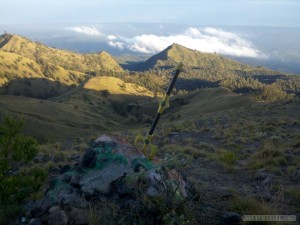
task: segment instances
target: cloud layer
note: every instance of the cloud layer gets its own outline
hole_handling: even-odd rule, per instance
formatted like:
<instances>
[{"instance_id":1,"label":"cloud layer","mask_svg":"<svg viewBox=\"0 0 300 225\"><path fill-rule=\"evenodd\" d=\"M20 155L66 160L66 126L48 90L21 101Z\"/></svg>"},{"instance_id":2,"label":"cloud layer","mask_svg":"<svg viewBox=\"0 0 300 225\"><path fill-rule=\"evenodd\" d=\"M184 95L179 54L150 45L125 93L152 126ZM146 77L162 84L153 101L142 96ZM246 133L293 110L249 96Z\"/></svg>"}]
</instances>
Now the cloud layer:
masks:
<instances>
[{"instance_id":1,"label":"cloud layer","mask_svg":"<svg viewBox=\"0 0 300 225\"><path fill-rule=\"evenodd\" d=\"M67 30L68 30L87 35L94 36L101 36L102 34L102 33L98 31L96 27L92 26L78 26L76 27L68 27L64 29Z\"/></svg>"},{"instance_id":2,"label":"cloud layer","mask_svg":"<svg viewBox=\"0 0 300 225\"><path fill-rule=\"evenodd\" d=\"M127 38L123 36L111 35L106 36L105 40L112 47L122 50L127 49L136 52L154 54L163 50L174 43L182 45L188 48L210 53L215 53L240 57L261 58L267 58L260 50L254 48L251 43L234 33L225 31L225 30L208 27L203 29L199 29L192 27L190 27L182 33L165 36L160 36L153 34L148 34L138 35L131 38ZM105 37L95 26L78 26L74 27L70 27L64 28L67 30L91 36L100 36Z\"/></svg>"},{"instance_id":3,"label":"cloud layer","mask_svg":"<svg viewBox=\"0 0 300 225\"><path fill-rule=\"evenodd\" d=\"M260 58L267 57L260 51L252 47L250 42L247 41L237 35L233 33L224 31L220 29L211 28L199 29L191 27L180 34L176 34L167 36L147 35L139 35L132 38L127 38L119 36L111 35L107 36L107 41L110 46L115 47L121 49L128 49L135 52L148 53L156 53L161 51L170 45L176 43L192 49L195 49L204 52L213 53L215 52L221 54L242 57Z\"/></svg>"}]
</instances>

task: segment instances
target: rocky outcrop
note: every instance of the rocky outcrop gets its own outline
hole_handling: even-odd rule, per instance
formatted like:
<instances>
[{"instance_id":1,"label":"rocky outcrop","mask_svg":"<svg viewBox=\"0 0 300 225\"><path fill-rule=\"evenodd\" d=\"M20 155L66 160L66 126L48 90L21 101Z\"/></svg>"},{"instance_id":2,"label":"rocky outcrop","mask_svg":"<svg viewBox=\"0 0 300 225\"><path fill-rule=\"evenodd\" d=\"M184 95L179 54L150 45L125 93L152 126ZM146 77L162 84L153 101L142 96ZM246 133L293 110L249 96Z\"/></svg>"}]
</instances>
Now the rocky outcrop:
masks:
<instances>
[{"instance_id":1,"label":"rocky outcrop","mask_svg":"<svg viewBox=\"0 0 300 225\"><path fill-rule=\"evenodd\" d=\"M163 171L146 158L143 154L132 145L123 141L107 136L102 136L93 142L81 159L81 160L72 166L68 165L62 167L60 171L60 175L51 180L49 187L42 199L33 203L28 209L26 215L28 223L24 224L32 224L65 225L69 224L82 225L89 224L88 211L94 204L98 204L102 198L115 200L123 207L142 204L141 199L160 197L167 194L172 190L173 194L180 198L185 199L188 195L188 191L186 182L180 174L175 170ZM140 193L138 199L136 193Z\"/></svg>"}]
</instances>

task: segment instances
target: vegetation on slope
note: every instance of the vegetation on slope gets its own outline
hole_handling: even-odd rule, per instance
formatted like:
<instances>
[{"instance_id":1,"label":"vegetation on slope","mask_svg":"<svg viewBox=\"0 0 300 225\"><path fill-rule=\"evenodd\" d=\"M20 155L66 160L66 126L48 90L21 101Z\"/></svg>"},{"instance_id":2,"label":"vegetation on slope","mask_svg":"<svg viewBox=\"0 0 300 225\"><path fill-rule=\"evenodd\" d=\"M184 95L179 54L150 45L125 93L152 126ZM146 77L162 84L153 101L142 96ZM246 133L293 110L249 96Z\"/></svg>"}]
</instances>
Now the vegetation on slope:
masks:
<instances>
[{"instance_id":1,"label":"vegetation on slope","mask_svg":"<svg viewBox=\"0 0 300 225\"><path fill-rule=\"evenodd\" d=\"M6 116L1 118L2 122L0 126L0 200L0 224L6 224L14 218L16 213L17 214L21 212L21 204L24 199L34 192L38 191L45 181L47 176L47 172L41 168L35 167L29 167L25 168L24 164L28 164L38 153L38 148L36 140L34 138L26 136L22 134L23 120L19 118L15 119L10 116ZM20 170L20 165L24 166Z\"/></svg>"},{"instance_id":2,"label":"vegetation on slope","mask_svg":"<svg viewBox=\"0 0 300 225\"><path fill-rule=\"evenodd\" d=\"M30 41L22 37L15 35L5 34L0 37L0 85L5 87L4 94L12 94L23 95L32 97L47 98L59 95L68 89L64 87L55 88L51 87L51 93L47 92L36 91L36 89L33 84L28 92L28 84L31 83L37 84L36 80L31 81L32 78L40 78L47 79L47 85L52 82L58 82L67 86L77 86L89 76L95 75L96 71L102 74L107 74L122 73L123 69L118 64L107 52L101 52L98 54L85 54L83 55L63 50L56 49L45 46L39 43ZM18 82L18 86L14 84Z\"/></svg>"},{"instance_id":3,"label":"vegetation on slope","mask_svg":"<svg viewBox=\"0 0 300 225\"><path fill-rule=\"evenodd\" d=\"M128 83L123 82L122 80L114 77L100 76L102 77L94 77L88 80L84 86L83 87L83 88L98 91L102 91L106 90L110 93L113 94L117 94L141 96L148 96L152 97L153 96L152 92L151 92L145 88L137 85L136 84Z\"/></svg>"},{"instance_id":4,"label":"vegetation on slope","mask_svg":"<svg viewBox=\"0 0 300 225\"><path fill-rule=\"evenodd\" d=\"M136 77L143 77L144 85L153 84L152 91L157 90L161 91L161 87L166 83L160 85L152 81L159 79L165 82L168 75L179 62L183 62L185 66L185 73L181 74L176 86L177 90L193 90L198 88L217 87L225 87L237 93L251 94L256 100L265 101L272 101L278 99L283 99L295 97L300 95L300 76L288 75L284 73L260 67L252 67L226 58L215 54L204 53L186 48L177 44L173 44L161 52L153 56L144 62L132 65L131 70L133 70L132 75ZM145 72L137 72L141 70Z\"/></svg>"},{"instance_id":5,"label":"vegetation on slope","mask_svg":"<svg viewBox=\"0 0 300 225\"><path fill-rule=\"evenodd\" d=\"M174 93L180 93L200 88L215 87L225 87L237 93L251 94L255 100L264 101L270 101L295 97L300 95L300 78L298 77L259 67L255 68L250 66L239 63L216 54L212 54L204 53L186 48L177 44L173 45L142 63L138 64L131 68L133 70L148 70L143 72L124 72L121 68L111 56L104 52L97 54L88 54L82 55L62 50L47 47L38 43L31 42L24 38L14 35L10 35L6 34L1 36L0 41L1 45L0 57L2 57L1 64L0 83L5 83L9 86L8 81L17 78L44 77L51 81L57 81L68 86L77 86L89 76L113 76L121 79L125 82L132 83L145 87L151 91L156 95L163 92L170 79L170 74L173 68L180 62L184 62L185 67L185 71L178 80ZM36 97L38 96L44 98L58 96L69 88L63 88L60 90L52 90L51 94L47 93L28 94L28 87L23 87L19 85L20 88L13 87L5 89L13 90L18 89L17 94ZM12 94L15 91L6 91L3 93Z\"/></svg>"},{"instance_id":6,"label":"vegetation on slope","mask_svg":"<svg viewBox=\"0 0 300 225\"><path fill-rule=\"evenodd\" d=\"M44 64L49 63L62 67L67 70L73 70L81 72L94 71L102 70L107 71L109 70L117 72L123 72L122 68L118 64L109 54L105 52L101 52L98 54L79 54L72 52L48 47L42 44L37 42L33 42L17 35L3 34L0 40L1 51L12 52L31 59L34 60L40 64Z\"/></svg>"}]
</instances>

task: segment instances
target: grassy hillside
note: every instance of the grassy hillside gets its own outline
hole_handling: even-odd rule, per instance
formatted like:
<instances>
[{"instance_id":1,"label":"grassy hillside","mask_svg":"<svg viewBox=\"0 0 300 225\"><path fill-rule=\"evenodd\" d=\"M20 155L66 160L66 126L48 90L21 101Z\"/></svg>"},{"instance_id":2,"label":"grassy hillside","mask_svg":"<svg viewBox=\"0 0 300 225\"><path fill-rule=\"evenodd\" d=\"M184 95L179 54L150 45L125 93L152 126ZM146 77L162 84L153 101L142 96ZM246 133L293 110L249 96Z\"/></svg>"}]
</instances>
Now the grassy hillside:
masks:
<instances>
[{"instance_id":1,"label":"grassy hillside","mask_svg":"<svg viewBox=\"0 0 300 225\"><path fill-rule=\"evenodd\" d=\"M139 65L141 69L145 70L154 69L167 69L176 66L179 62L183 62L186 67L196 69L202 69L213 68L217 70L219 69L228 70L246 70L253 69L251 66L234 61L224 57L217 54L205 53L187 48L178 44L173 44L161 52L151 57L143 63Z\"/></svg>"},{"instance_id":2,"label":"grassy hillside","mask_svg":"<svg viewBox=\"0 0 300 225\"><path fill-rule=\"evenodd\" d=\"M120 131L136 124L133 120L130 125L126 124L127 120L125 115L119 114L112 106L112 102L110 98L106 98L87 92L81 92L81 94L73 98L69 98L64 101L56 102L19 96L0 95L0 103L1 107L0 111L1 117L7 113L11 115L18 115L24 117L26 126L26 133L32 135L42 141L45 142L53 141L58 142L70 139L95 137L101 133L108 132L112 130L116 130ZM125 104L124 100L122 103Z\"/></svg>"},{"instance_id":3,"label":"grassy hillside","mask_svg":"<svg viewBox=\"0 0 300 225\"><path fill-rule=\"evenodd\" d=\"M198 224L219 224L220 216L218 209L237 212L241 215L258 215L299 214L300 204L299 179L300 122L299 117L300 107L299 100L279 101L272 103L251 103L242 107L217 110L201 114L197 111L207 107L216 102L213 97L206 105L202 104L198 105L193 101L195 108L185 111L185 106L179 109L178 115L188 112L183 116L176 116L169 122L162 121L155 136L155 142L159 147L161 157L170 155L174 157L174 162L182 166L187 179L195 183L201 202L193 213L198 216ZM270 222L265 224L274 224Z\"/></svg>"},{"instance_id":4,"label":"grassy hillside","mask_svg":"<svg viewBox=\"0 0 300 225\"><path fill-rule=\"evenodd\" d=\"M209 88L200 90L196 91L193 91L187 94L174 97L174 106L171 105L171 109L170 110L172 114L179 115L183 117L197 117L202 115L206 113L217 112L224 110L237 108L246 106L252 104L252 102L248 96L233 93L233 92L225 88Z\"/></svg>"},{"instance_id":5,"label":"grassy hillside","mask_svg":"<svg viewBox=\"0 0 300 225\"><path fill-rule=\"evenodd\" d=\"M102 91L107 90L110 94L125 95L146 96L153 97L153 93L146 89L146 88L130 83L126 83L120 79L113 77L101 76L103 77L94 77L88 80L86 84L82 88L89 89L98 91Z\"/></svg>"},{"instance_id":6,"label":"grassy hillside","mask_svg":"<svg viewBox=\"0 0 300 225\"><path fill-rule=\"evenodd\" d=\"M35 61L31 59L20 55L15 53L0 51L0 84L3 84L14 79L25 78L45 78L51 81L58 81L61 83L69 85L76 84L82 80L86 76L84 73L72 70L68 70L50 63L45 64L47 65L42 65Z\"/></svg>"},{"instance_id":7,"label":"grassy hillside","mask_svg":"<svg viewBox=\"0 0 300 225\"><path fill-rule=\"evenodd\" d=\"M2 51L12 52L31 59L34 60L40 64L50 63L63 68L67 70L73 70L83 72L94 71L98 71L102 70L106 71L123 72L122 68L118 64L109 54L105 52L101 52L98 54L79 54L72 52L48 47L42 44L37 42L33 42L25 38L15 35L4 34L0 38L0 46Z\"/></svg>"},{"instance_id":8,"label":"grassy hillside","mask_svg":"<svg viewBox=\"0 0 300 225\"><path fill-rule=\"evenodd\" d=\"M35 61L28 58L26 58L14 53L4 52L0 51L0 85L2 85L8 81L13 79L16 78L25 78L40 77L40 78L44 77L42 70L41 72L41 67Z\"/></svg>"},{"instance_id":9,"label":"grassy hillside","mask_svg":"<svg viewBox=\"0 0 300 225\"><path fill-rule=\"evenodd\" d=\"M0 94L14 94L45 99L51 97L60 95L83 82L88 77L96 74L107 75L122 72L124 71L113 58L107 52L101 52L98 54L88 54L82 55L67 51L51 48L16 35L5 34L0 36Z\"/></svg>"},{"instance_id":10,"label":"grassy hillside","mask_svg":"<svg viewBox=\"0 0 300 225\"><path fill-rule=\"evenodd\" d=\"M124 129L136 129L150 125L158 107L158 99L153 97L150 92L143 88L131 90L132 84L124 83L115 78L104 77L96 81L102 80L98 86L90 87L96 78L92 78L84 85L94 89L88 89L81 87L75 90L68 91L60 97L55 97L50 100L42 100L20 96L0 95L0 114L3 115L6 113L25 116L26 122L26 128L28 133L42 140L64 140L70 137L87 137L96 135L100 132L120 131ZM166 110L166 115L163 116L163 121L177 118L184 118L197 117L207 113L222 111L222 110L242 107L251 103L248 98L241 95L237 95L225 89L207 89L195 91L189 94L175 96L170 99L170 108ZM115 80L126 86L127 92L123 91L120 86L109 87L102 81L109 80ZM104 90L108 91L108 95L104 94ZM140 93L135 91L140 89ZM99 91L94 90L98 87ZM109 89L100 89L106 87Z\"/></svg>"},{"instance_id":11,"label":"grassy hillside","mask_svg":"<svg viewBox=\"0 0 300 225\"><path fill-rule=\"evenodd\" d=\"M27 133L45 141L54 140L59 141L73 137L73 138L97 136L99 132L107 132L110 130L122 130L145 122L149 115L140 113L140 103L152 101L153 93L144 88L130 83L126 83L117 78L111 77L93 77L88 78L77 87L72 88L57 81L55 82L39 78L31 78L17 79L0 89L0 93L4 91L6 95L0 95L0 114L4 115L5 113L24 116L26 120L26 127ZM35 98L48 99L50 100L40 100ZM157 108L156 101L153 107ZM28 96L34 98L21 97ZM12 96L14 95L22 95L22 96Z\"/></svg>"},{"instance_id":12,"label":"grassy hillside","mask_svg":"<svg viewBox=\"0 0 300 225\"><path fill-rule=\"evenodd\" d=\"M7 113L13 115L19 115L24 117L26 125L26 133L34 136L43 141L56 141L65 140L69 138L87 137L90 136L97 135L97 132L103 132L109 127L108 124L113 125L118 124L111 119L107 118L93 110L89 110L89 107L78 109L74 105L54 102L45 100L41 100L19 96L6 96L0 95L1 115Z\"/></svg>"},{"instance_id":13,"label":"grassy hillside","mask_svg":"<svg viewBox=\"0 0 300 225\"><path fill-rule=\"evenodd\" d=\"M252 95L256 100L269 101L280 99L291 98L300 95L300 77L260 67L252 67L248 65L237 62L216 54L204 53L181 46L177 44L173 44L161 52L153 56L144 62L132 64L130 68L133 74L139 77L143 76L144 84L149 89L148 83L156 86L151 90L161 90L161 86L153 81L167 77L180 62L184 62L184 72L180 76L176 86L177 90L193 90L199 88L225 87L237 93L243 93Z\"/></svg>"}]
</instances>

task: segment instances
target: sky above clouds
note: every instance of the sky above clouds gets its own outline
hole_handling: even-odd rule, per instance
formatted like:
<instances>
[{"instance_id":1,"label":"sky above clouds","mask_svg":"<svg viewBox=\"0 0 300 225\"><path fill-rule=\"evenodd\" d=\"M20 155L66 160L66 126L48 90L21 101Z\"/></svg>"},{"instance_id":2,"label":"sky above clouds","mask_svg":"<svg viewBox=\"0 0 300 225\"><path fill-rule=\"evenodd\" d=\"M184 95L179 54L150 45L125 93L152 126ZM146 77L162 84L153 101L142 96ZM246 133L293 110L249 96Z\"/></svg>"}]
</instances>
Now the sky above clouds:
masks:
<instances>
[{"instance_id":1,"label":"sky above clouds","mask_svg":"<svg viewBox=\"0 0 300 225\"><path fill-rule=\"evenodd\" d=\"M98 38L102 40L112 47L121 50L129 50L133 52L152 54L158 53L174 43L179 44L194 50L198 50L204 52L215 53L240 57L261 58L266 58L266 55L259 50L253 47L251 43L234 33L210 27L201 28L189 27L180 32L170 34L160 35L152 33L153 34L144 34L127 37L129 36L118 35L101 32L99 26L93 25L85 26L75 26L71 27L69 26L64 28L65 30L84 35Z\"/></svg>"},{"instance_id":2,"label":"sky above clouds","mask_svg":"<svg viewBox=\"0 0 300 225\"><path fill-rule=\"evenodd\" d=\"M208 27L202 30L190 27L182 33L171 35L166 36L150 35L141 35L130 38L118 37L113 35L107 36L107 38L109 45L117 48L122 49L126 48L131 50L135 52L148 53L156 53L161 51L167 47L175 43L182 45L188 48L210 53L217 52L221 54L243 57L262 58L266 56L258 50L251 47L251 44L241 38L233 33L227 32L220 29L210 28Z\"/></svg>"},{"instance_id":3,"label":"sky above clouds","mask_svg":"<svg viewBox=\"0 0 300 225\"><path fill-rule=\"evenodd\" d=\"M237 33L230 32L225 29L215 28L219 26L261 26L284 27L300 27L300 0L175 0L0 0L0 25L17 24L34 26L41 25L47 29L54 24L60 24L60 32L67 32L88 37L95 37L111 47L121 50L129 50L134 52L154 54L174 43L180 44L189 48L205 52L215 52L221 54L241 57L262 58L268 57L244 37ZM184 25L181 31L160 33L142 31L141 27L136 26L137 33L130 35L125 35L120 32L114 33L108 32L100 26L109 23L121 23L125 23L122 29L132 30L136 23L156 23L164 31L164 24Z\"/></svg>"},{"instance_id":4,"label":"sky above clouds","mask_svg":"<svg viewBox=\"0 0 300 225\"><path fill-rule=\"evenodd\" d=\"M92 0L0 0L0 24L46 23L99 23L122 22L133 22L182 23L192 25L247 25L270 26L300 26L300 0L185 0Z\"/></svg>"}]
</instances>

